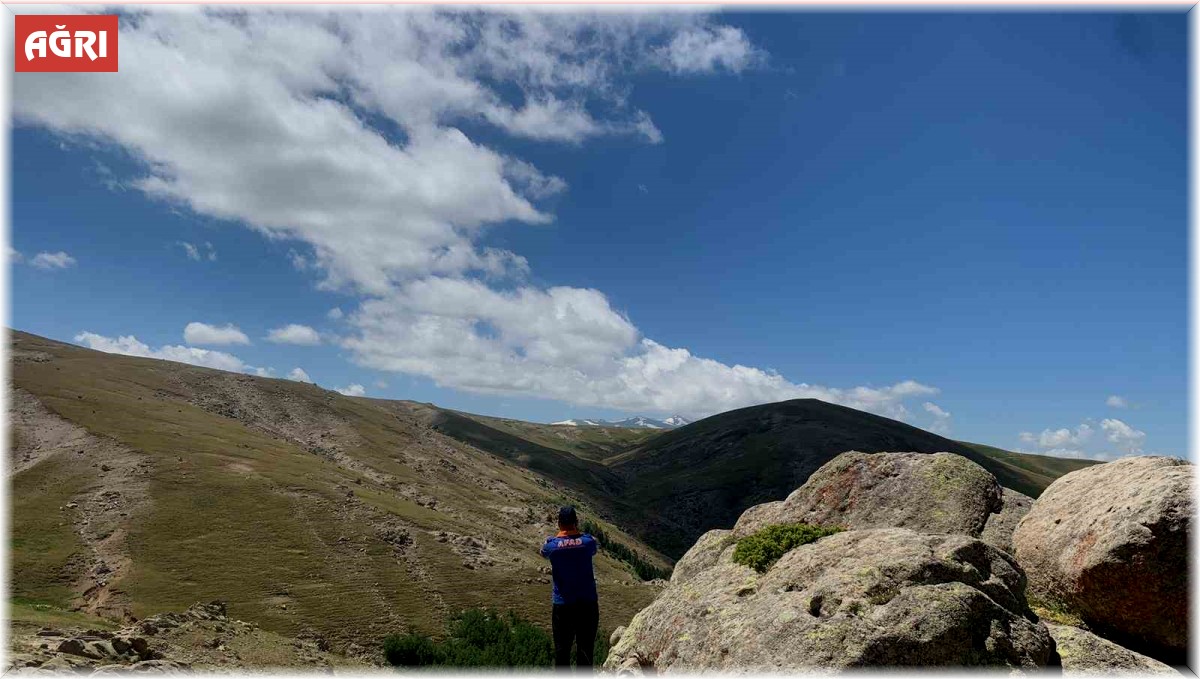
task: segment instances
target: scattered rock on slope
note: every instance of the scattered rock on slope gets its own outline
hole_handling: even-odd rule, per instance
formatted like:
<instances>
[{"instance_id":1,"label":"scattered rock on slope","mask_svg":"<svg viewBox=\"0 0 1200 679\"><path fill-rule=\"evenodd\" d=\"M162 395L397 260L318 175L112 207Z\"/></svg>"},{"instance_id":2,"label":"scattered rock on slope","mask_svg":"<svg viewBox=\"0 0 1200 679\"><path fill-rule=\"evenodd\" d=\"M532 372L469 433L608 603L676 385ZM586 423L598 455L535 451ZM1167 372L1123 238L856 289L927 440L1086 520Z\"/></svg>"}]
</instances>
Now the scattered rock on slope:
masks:
<instances>
[{"instance_id":1,"label":"scattered rock on slope","mask_svg":"<svg viewBox=\"0 0 1200 679\"><path fill-rule=\"evenodd\" d=\"M1035 500L1009 488L1002 488L1002 505L999 512L990 515L980 537L984 541L1012 554L1012 535L1021 519L1029 512Z\"/></svg>"},{"instance_id":2,"label":"scattered rock on slope","mask_svg":"<svg viewBox=\"0 0 1200 679\"><path fill-rule=\"evenodd\" d=\"M770 503L748 509L735 524L734 535L741 538L770 524L800 522L821 525L836 525L849 529L900 527L926 533L957 533L979 537L991 515L1001 509L1001 488L992 474L964 457L950 453L863 453L854 451L841 454L814 472L805 483L780 504Z\"/></svg>"},{"instance_id":3,"label":"scattered rock on slope","mask_svg":"<svg viewBox=\"0 0 1200 679\"><path fill-rule=\"evenodd\" d=\"M801 669L877 666L997 665L1028 668L1046 665L1055 648L1048 631L1026 607L1023 592L1026 578L1011 556L970 536L921 534L906 529L890 528L846 531L791 550L763 575L732 561L733 544L728 544L715 560L684 557L680 563L692 563L700 570L674 583L631 621L605 662L609 669L784 671ZM696 546L706 552L725 536L716 535Z\"/></svg>"},{"instance_id":4,"label":"scattered rock on slope","mask_svg":"<svg viewBox=\"0 0 1200 679\"><path fill-rule=\"evenodd\" d=\"M1173 663L1185 661L1188 639L1188 542L1193 506L1190 490L1191 465L1175 458L1144 456L1110 462L1067 474L1048 486L1013 534L1014 554L1029 575L1031 592L1080 616L1090 628L1130 648Z\"/></svg>"},{"instance_id":5,"label":"scattered rock on slope","mask_svg":"<svg viewBox=\"0 0 1200 679\"><path fill-rule=\"evenodd\" d=\"M47 628L30 633L18 624L14 625L10 650L4 670L25 673L49 674L66 671L92 674L133 672L176 673L190 670L300 668L329 670L337 666L364 667L362 661L329 653L324 640L311 634L290 638L262 630L257 625L227 618L223 602L197 603L182 613L163 613L145 618L119 631L55 629Z\"/></svg>"},{"instance_id":6,"label":"scattered rock on slope","mask_svg":"<svg viewBox=\"0 0 1200 679\"><path fill-rule=\"evenodd\" d=\"M1066 675L1120 674L1145 673L1179 675L1178 671L1163 663L1129 650L1077 627L1047 623L1047 627L1055 641L1063 670Z\"/></svg>"}]
</instances>

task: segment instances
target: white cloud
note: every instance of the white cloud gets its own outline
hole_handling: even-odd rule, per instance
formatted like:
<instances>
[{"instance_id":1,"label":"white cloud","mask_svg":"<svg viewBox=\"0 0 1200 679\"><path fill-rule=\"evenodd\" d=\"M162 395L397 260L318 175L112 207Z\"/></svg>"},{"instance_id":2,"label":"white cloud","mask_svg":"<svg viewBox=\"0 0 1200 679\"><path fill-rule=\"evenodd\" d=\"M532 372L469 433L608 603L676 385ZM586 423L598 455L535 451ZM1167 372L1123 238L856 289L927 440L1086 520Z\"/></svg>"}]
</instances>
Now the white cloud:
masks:
<instances>
[{"instance_id":1,"label":"white cloud","mask_svg":"<svg viewBox=\"0 0 1200 679\"><path fill-rule=\"evenodd\" d=\"M333 320L338 320L343 319L344 313L340 307L334 307L329 310L326 315L328 319Z\"/></svg>"},{"instance_id":2,"label":"white cloud","mask_svg":"<svg viewBox=\"0 0 1200 679\"><path fill-rule=\"evenodd\" d=\"M1128 401L1123 397L1116 395L1111 395L1106 400L1106 404L1107 406L1119 409L1125 409L1129 407Z\"/></svg>"},{"instance_id":3,"label":"white cloud","mask_svg":"<svg viewBox=\"0 0 1200 679\"><path fill-rule=\"evenodd\" d=\"M30 260L30 264L36 268L47 270L58 269L66 269L76 264L76 259L64 251L54 252L41 252L36 255Z\"/></svg>"},{"instance_id":4,"label":"white cloud","mask_svg":"<svg viewBox=\"0 0 1200 679\"><path fill-rule=\"evenodd\" d=\"M123 336L112 338L85 331L76 335L74 340L92 349L104 352L174 361L199 366L235 372L257 373L257 368L246 364L236 356L224 352L177 345L167 345L157 349L153 349L132 335Z\"/></svg>"},{"instance_id":5,"label":"white cloud","mask_svg":"<svg viewBox=\"0 0 1200 679\"><path fill-rule=\"evenodd\" d=\"M714 55L727 53L731 34L707 15L693 12L621 13L399 9L336 12L208 9L184 12L141 9L122 31L122 70L112 78L18 74L14 79L14 114L18 122L117 143L144 163L145 174L128 184L150 196L188 206L197 213L242 222L273 237L304 241L330 287L385 293L391 282L421 275L501 274L525 269L524 260L510 252L477 248L473 241L482 226L505 221L544 223L551 219L530 201L563 190L563 181L473 141L453 125L460 120L484 121L512 135L572 142L603 134L636 134L652 141L662 137L646 113L628 108L621 72L658 67L657 49L684 34L693 52L714 41ZM405 133L403 143L388 137L362 117L361 111L389 118ZM740 62L714 57L714 62L736 70ZM523 101L505 100L515 88Z\"/></svg>"},{"instance_id":6,"label":"white cloud","mask_svg":"<svg viewBox=\"0 0 1200 679\"><path fill-rule=\"evenodd\" d=\"M335 388L338 393L348 396L364 396L366 393L365 388L360 384L351 384L345 387Z\"/></svg>"},{"instance_id":7,"label":"white cloud","mask_svg":"<svg viewBox=\"0 0 1200 679\"><path fill-rule=\"evenodd\" d=\"M299 324L290 324L283 327L272 329L267 337L268 341L275 343L308 346L314 346L321 343L321 338L319 333L311 327Z\"/></svg>"},{"instance_id":8,"label":"white cloud","mask_svg":"<svg viewBox=\"0 0 1200 679\"><path fill-rule=\"evenodd\" d=\"M15 121L119 146L142 164L142 174L125 185L208 217L239 222L271 238L290 241L322 287L356 294L361 302L348 319L351 333L340 341L359 365L431 378L439 384L477 392L529 395L584 405L697 416L756 403L803 397L819 398L895 417L906 417L905 401L933 395L938 390L910 380L879 387L834 388L791 381L770 370L719 362L648 339L597 290L531 285L524 256L478 244L481 230L498 223L546 224L553 218L536 202L566 190L565 181L470 137L458 127L465 121L513 136L554 143L580 143L602 135L631 135L653 144L663 138L649 114L630 105L629 74L658 70L674 74L740 71L764 59L742 31L700 12L387 9L324 12L275 9L171 11L139 8L122 27L122 72L100 80L87 74L14 74L13 95ZM320 341L311 327L304 331L271 336Z\"/></svg>"},{"instance_id":9,"label":"white cloud","mask_svg":"<svg viewBox=\"0 0 1200 679\"><path fill-rule=\"evenodd\" d=\"M646 411L671 411L694 417L748 405L794 398L817 398L895 417L905 417L904 399L935 394L938 390L909 380L888 387L840 389L791 382L775 373L740 365L730 366L643 338L629 320L612 309L604 295L595 290L559 287L544 290L524 287L501 293L477 281L433 277L403 285L385 298L367 300L348 319L357 332L341 341L362 367L426 376L440 385L484 393L524 394L561 400L578 405Z\"/></svg>"},{"instance_id":10,"label":"white cloud","mask_svg":"<svg viewBox=\"0 0 1200 679\"><path fill-rule=\"evenodd\" d=\"M1109 418L1102 420L1100 427L1106 434L1108 441L1114 444L1118 449L1127 454L1142 454L1143 448L1146 436L1145 432L1137 430L1121 420Z\"/></svg>"},{"instance_id":11,"label":"white cloud","mask_svg":"<svg viewBox=\"0 0 1200 679\"><path fill-rule=\"evenodd\" d=\"M313 381L308 374L308 373L301 368L296 367L287 374L287 379L294 381L309 383L313 383Z\"/></svg>"},{"instance_id":12,"label":"white cloud","mask_svg":"<svg viewBox=\"0 0 1200 679\"><path fill-rule=\"evenodd\" d=\"M236 344L247 345L251 343L246 334L231 324L220 327L199 322L191 322L184 328L184 341L189 344L212 345L231 345Z\"/></svg>"},{"instance_id":13,"label":"white cloud","mask_svg":"<svg viewBox=\"0 0 1200 679\"><path fill-rule=\"evenodd\" d=\"M1034 434L1030 432L1023 432L1018 436L1022 442L1035 444L1044 449L1061 448L1068 445L1078 446L1087 442L1091 437L1093 430L1088 424L1082 423L1074 430L1063 428L1053 430L1047 429L1039 434Z\"/></svg>"},{"instance_id":14,"label":"white cloud","mask_svg":"<svg viewBox=\"0 0 1200 679\"><path fill-rule=\"evenodd\" d=\"M24 258L22 254L14 248L9 245L8 251L9 255L9 259L11 263L18 263L22 262Z\"/></svg>"},{"instance_id":15,"label":"white cloud","mask_svg":"<svg viewBox=\"0 0 1200 679\"><path fill-rule=\"evenodd\" d=\"M209 242L205 242L201 247L188 242L182 241L175 243L183 248L188 258L194 261L200 261L204 260L213 261L217 260L217 254L213 245Z\"/></svg>"},{"instance_id":16,"label":"white cloud","mask_svg":"<svg viewBox=\"0 0 1200 679\"><path fill-rule=\"evenodd\" d=\"M1056 448L1044 451L1038 454L1054 457L1074 459L1101 459L1094 456L1090 456L1082 450L1063 448Z\"/></svg>"},{"instance_id":17,"label":"white cloud","mask_svg":"<svg viewBox=\"0 0 1200 679\"><path fill-rule=\"evenodd\" d=\"M273 377L275 373L274 368L268 367L265 368L259 367L253 369L253 373L258 376L263 377Z\"/></svg>"},{"instance_id":18,"label":"white cloud","mask_svg":"<svg viewBox=\"0 0 1200 679\"><path fill-rule=\"evenodd\" d=\"M922 404L922 408L928 413L933 416L933 420L928 429L933 432L944 435L950 433L950 426L951 414L934 403L926 401Z\"/></svg>"},{"instance_id":19,"label":"white cloud","mask_svg":"<svg viewBox=\"0 0 1200 679\"><path fill-rule=\"evenodd\" d=\"M660 48L657 53L668 69L677 73L707 73L720 69L740 71L763 59L764 55L753 46L741 30L730 26L699 26L677 33L668 44Z\"/></svg>"}]
</instances>

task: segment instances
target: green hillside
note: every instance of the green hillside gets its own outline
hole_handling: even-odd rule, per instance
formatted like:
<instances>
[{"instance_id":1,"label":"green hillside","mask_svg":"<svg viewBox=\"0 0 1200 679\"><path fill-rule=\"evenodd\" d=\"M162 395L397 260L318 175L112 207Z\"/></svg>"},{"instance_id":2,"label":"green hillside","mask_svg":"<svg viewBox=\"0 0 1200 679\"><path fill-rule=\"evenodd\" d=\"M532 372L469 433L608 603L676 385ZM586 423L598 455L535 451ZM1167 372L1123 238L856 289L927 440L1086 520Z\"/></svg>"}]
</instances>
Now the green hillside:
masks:
<instances>
[{"instance_id":1,"label":"green hillside","mask_svg":"<svg viewBox=\"0 0 1200 679\"><path fill-rule=\"evenodd\" d=\"M555 507L575 503L613 546L596 561L604 628L623 625L658 592L635 573L662 573L706 529L730 526L743 509L785 497L826 461L845 450L957 452L988 468L1008 487L1034 496L1059 475L1093 463L1022 454L947 439L893 420L818 401L798 400L735 410L670 431L554 426L455 412L429 404L348 397L308 384L205 369L171 362L106 354L14 331L11 336L11 594L21 606L73 611L117 621L216 599L228 602L230 615L289 636L310 628L338 644L378 645L387 634L441 634L453 614L470 607L512 611L539 624L548 625L550 579L535 547L554 530Z\"/></svg>"},{"instance_id":2,"label":"green hillside","mask_svg":"<svg viewBox=\"0 0 1200 679\"><path fill-rule=\"evenodd\" d=\"M23 601L119 617L182 609L197 601L227 600L231 615L289 635L311 627L335 642L368 645L396 632L442 633L451 614L466 608L512 609L528 619L548 624L550 583L535 547L554 530L553 509L575 492L538 473L542 460L496 457L439 433L420 404L351 398L307 384L209 370L168 362L104 354L16 332L12 333L13 439L11 578L13 595ZM603 625L622 625L655 595L627 564L604 555L597 561L597 577L605 602ZM584 470L587 482L603 488L616 474L557 451L565 470ZM654 550L614 526L607 526L621 541L665 564Z\"/></svg>"}]
</instances>

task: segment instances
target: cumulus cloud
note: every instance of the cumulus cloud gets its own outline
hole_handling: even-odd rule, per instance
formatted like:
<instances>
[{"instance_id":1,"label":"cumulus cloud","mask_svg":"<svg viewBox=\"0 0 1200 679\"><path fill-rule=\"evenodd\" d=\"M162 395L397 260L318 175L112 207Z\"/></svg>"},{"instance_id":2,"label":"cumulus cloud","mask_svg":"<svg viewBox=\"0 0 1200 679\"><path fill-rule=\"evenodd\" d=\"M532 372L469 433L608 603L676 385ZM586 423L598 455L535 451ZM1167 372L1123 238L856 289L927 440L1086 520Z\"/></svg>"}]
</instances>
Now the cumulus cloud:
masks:
<instances>
[{"instance_id":1,"label":"cumulus cloud","mask_svg":"<svg viewBox=\"0 0 1200 679\"><path fill-rule=\"evenodd\" d=\"M281 344L288 344L306 346L314 346L321 343L321 336L316 330L308 326L299 324L288 324L288 325L270 330L267 339L271 342Z\"/></svg>"},{"instance_id":2,"label":"cumulus cloud","mask_svg":"<svg viewBox=\"0 0 1200 679\"><path fill-rule=\"evenodd\" d=\"M294 381L309 383L314 383L306 371L299 367L296 367L287 374L287 379Z\"/></svg>"},{"instance_id":3,"label":"cumulus cloud","mask_svg":"<svg viewBox=\"0 0 1200 679\"><path fill-rule=\"evenodd\" d=\"M199 322L191 322L184 329L184 341L189 344L214 345L231 345L236 344L247 345L251 343L247 335L235 326L230 324L220 327Z\"/></svg>"},{"instance_id":4,"label":"cumulus cloud","mask_svg":"<svg viewBox=\"0 0 1200 679\"><path fill-rule=\"evenodd\" d=\"M613 310L604 295L595 290L564 287L541 289L522 287L501 293L478 281L432 277L411 282L383 298L367 300L348 319L359 332L341 340L362 367L426 376L440 385L484 393L535 395L581 405L645 411L676 411L691 417L754 404L793 398L818 398L896 417L905 417L904 399L937 394L937 389L908 380L891 386L842 389L790 382L779 374L741 365L731 366L691 354L687 349L668 347L641 336L630 320Z\"/></svg>"},{"instance_id":5,"label":"cumulus cloud","mask_svg":"<svg viewBox=\"0 0 1200 679\"><path fill-rule=\"evenodd\" d=\"M1119 409L1125 409L1129 407L1128 401L1124 398L1118 395L1111 395L1106 400L1106 404L1107 406Z\"/></svg>"},{"instance_id":6,"label":"cumulus cloud","mask_svg":"<svg viewBox=\"0 0 1200 679\"><path fill-rule=\"evenodd\" d=\"M731 38L708 15L697 13L636 14L511 11L448 11L394 8L330 13L261 10L139 11L122 28L122 72L102 81L83 74L13 78L15 120L116 143L144 162L145 174L129 184L152 197L185 205L198 213L243 222L269 235L306 242L329 287L384 292L392 281L418 275L498 274L521 269L525 260L508 251L479 249L472 241L484 225L506 221L545 223L551 218L530 201L562 190L562 181L472 140L453 125L459 121L483 121L517 137L577 142L599 135L634 134L653 141L662 137L646 113L628 107L619 69L655 68L655 50L685 32L697 50L711 40L725 46ZM389 118L404 132L403 143L367 123L362 111ZM165 64L186 77L162 77ZM740 62L717 61L736 71ZM523 94L514 102L507 87ZM195 133L178 135L182 125Z\"/></svg>"},{"instance_id":7,"label":"cumulus cloud","mask_svg":"<svg viewBox=\"0 0 1200 679\"><path fill-rule=\"evenodd\" d=\"M205 260L212 261L216 261L217 255L214 247L210 242L206 242L199 246L188 242L178 241L176 244L183 248L188 258L194 261L200 261Z\"/></svg>"},{"instance_id":8,"label":"cumulus cloud","mask_svg":"<svg viewBox=\"0 0 1200 679\"><path fill-rule=\"evenodd\" d=\"M1127 454L1142 454L1143 448L1146 436L1145 432L1135 429L1126 423L1118 419L1103 419L1100 425L1109 442L1113 443L1118 449Z\"/></svg>"},{"instance_id":9,"label":"cumulus cloud","mask_svg":"<svg viewBox=\"0 0 1200 679\"><path fill-rule=\"evenodd\" d=\"M657 54L669 70L678 73L709 73L720 69L740 71L763 59L764 55L755 48L740 29L729 26L699 26L677 33L668 44L658 49Z\"/></svg>"},{"instance_id":10,"label":"cumulus cloud","mask_svg":"<svg viewBox=\"0 0 1200 679\"><path fill-rule=\"evenodd\" d=\"M1086 423L1081 424L1073 430L1066 428L1044 430L1039 434L1023 431L1019 436L1022 443L1036 445L1042 454L1058 457L1108 460L1127 455L1143 454L1146 436L1145 432L1138 430L1118 419L1108 418L1101 421L1098 428L1104 434L1104 440L1113 445L1111 449L1085 448L1096 432L1095 428Z\"/></svg>"},{"instance_id":11,"label":"cumulus cloud","mask_svg":"<svg viewBox=\"0 0 1200 679\"><path fill-rule=\"evenodd\" d=\"M1050 449L1061 448L1068 445L1077 446L1084 444L1091 438L1094 429L1089 425L1083 422L1074 430L1063 428L1053 430L1049 428L1036 435L1030 432L1022 432L1019 436L1021 442L1035 444L1044 449Z\"/></svg>"},{"instance_id":12,"label":"cumulus cloud","mask_svg":"<svg viewBox=\"0 0 1200 679\"><path fill-rule=\"evenodd\" d=\"M336 389L334 390L343 395L350 396L364 396L366 392L365 388L360 384L353 383L345 387L334 388Z\"/></svg>"},{"instance_id":13,"label":"cumulus cloud","mask_svg":"<svg viewBox=\"0 0 1200 679\"><path fill-rule=\"evenodd\" d=\"M343 9L333 13L279 9L135 10L122 26L122 72L100 80L87 74L14 74L13 99L15 121L118 146L142 163L142 174L124 185L205 216L241 223L273 239L291 241L302 270L319 277L318 286L358 296L342 345L358 365L432 378L437 384L478 392L529 395L584 405L700 416L735 407L790 398L818 398L895 417L906 417L905 401L938 393L919 382L839 388L792 381L771 370L716 361L647 338L597 290L531 285L528 260L516 253L478 243L490 224L547 224L553 218L538 202L568 190L564 180L469 136L462 129L490 126L496 134L560 145L620 134L654 144L664 137L648 113L630 104L629 74L653 71L690 75L742 71L765 58L742 31L701 12L572 12L527 10ZM304 325L272 330L272 341L320 342L320 334Z\"/></svg>"},{"instance_id":14,"label":"cumulus cloud","mask_svg":"<svg viewBox=\"0 0 1200 679\"><path fill-rule=\"evenodd\" d=\"M94 350L125 355L174 361L199 366L234 372L257 374L259 369L246 364L236 356L220 351L177 345L166 345L154 350L131 334L112 338L85 331L76 335L74 340Z\"/></svg>"},{"instance_id":15,"label":"cumulus cloud","mask_svg":"<svg viewBox=\"0 0 1200 679\"><path fill-rule=\"evenodd\" d=\"M343 319L344 313L340 307L334 307L329 310L326 315L328 319L333 320L338 320Z\"/></svg>"},{"instance_id":16,"label":"cumulus cloud","mask_svg":"<svg viewBox=\"0 0 1200 679\"><path fill-rule=\"evenodd\" d=\"M932 432L945 435L949 433L951 414L947 411L935 404L927 401L922 404L922 408L934 418L928 429Z\"/></svg>"},{"instance_id":17,"label":"cumulus cloud","mask_svg":"<svg viewBox=\"0 0 1200 679\"><path fill-rule=\"evenodd\" d=\"M37 254L30 260L30 264L36 268L45 270L64 269L74 266L77 262L76 259L66 252L60 251L56 252L41 252Z\"/></svg>"}]
</instances>

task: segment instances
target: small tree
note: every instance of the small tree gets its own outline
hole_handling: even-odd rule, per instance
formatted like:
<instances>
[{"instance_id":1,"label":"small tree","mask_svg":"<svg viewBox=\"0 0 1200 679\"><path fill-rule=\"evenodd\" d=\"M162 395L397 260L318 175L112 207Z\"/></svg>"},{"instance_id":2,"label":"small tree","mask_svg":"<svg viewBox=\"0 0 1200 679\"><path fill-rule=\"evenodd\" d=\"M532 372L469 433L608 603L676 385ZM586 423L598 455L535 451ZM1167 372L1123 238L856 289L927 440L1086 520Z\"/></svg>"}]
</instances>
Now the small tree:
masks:
<instances>
[{"instance_id":1,"label":"small tree","mask_svg":"<svg viewBox=\"0 0 1200 679\"><path fill-rule=\"evenodd\" d=\"M800 523L771 525L738 540L733 556L735 562L752 568L761 573L765 572L787 552L796 547L813 542L821 538L842 531L840 527L824 527Z\"/></svg>"}]
</instances>

